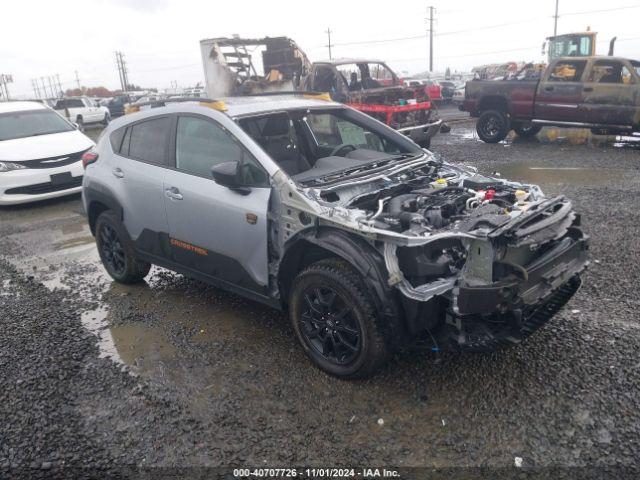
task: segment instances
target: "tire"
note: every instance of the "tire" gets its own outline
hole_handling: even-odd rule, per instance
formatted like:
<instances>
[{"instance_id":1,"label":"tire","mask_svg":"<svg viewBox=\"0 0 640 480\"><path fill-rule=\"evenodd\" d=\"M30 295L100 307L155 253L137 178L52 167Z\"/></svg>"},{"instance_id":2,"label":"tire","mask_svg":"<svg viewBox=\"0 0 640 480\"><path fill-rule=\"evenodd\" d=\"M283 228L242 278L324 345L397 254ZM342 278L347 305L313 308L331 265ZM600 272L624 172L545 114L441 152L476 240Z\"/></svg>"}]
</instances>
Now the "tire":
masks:
<instances>
[{"instance_id":1,"label":"tire","mask_svg":"<svg viewBox=\"0 0 640 480\"><path fill-rule=\"evenodd\" d=\"M496 110L488 110L481 114L477 121L476 130L480 139L486 143L497 143L505 139L510 130L510 122L506 114Z\"/></svg>"},{"instance_id":2,"label":"tire","mask_svg":"<svg viewBox=\"0 0 640 480\"><path fill-rule=\"evenodd\" d=\"M115 280L120 283L127 284L140 282L149 272L151 264L138 260L131 241L123 224L114 212L107 210L99 215L95 225L96 242L101 261L107 272Z\"/></svg>"},{"instance_id":3,"label":"tire","mask_svg":"<svg viewBox=\"0 0 640 480\"><path fill-rule=\"evenodd\" d=\"M343 379L365 378L376 372L387 360L389 353L385 337L380 328L373 304L359 276L347 264L336 261L323 261L311 265L299 274L294 281L289 298L289 313L293 328L299 341L309 358L321 369L330 374Z\"/></svg>"},{"instance_id":4,"label":"tire","mask_svg":"<svg viewBox=\"0 0 640 480\"><path fill-rule=\"evenodd\" d=\"M513 129L517 135L524 138L528 138L533 137L541 131L542 128L543 127L529 124L514 124Z\"/></svg>"},{"instance_id":5,"label":"tire","mask_svg":"<svg viewBox=\"0 0 640 480\"><path fill-rule=\"evenodd\" d=\"M110 122L111 118L109 113L105 113L104 118L102 122L102 123L106 128Z\"/></svg>"}]
</instances>

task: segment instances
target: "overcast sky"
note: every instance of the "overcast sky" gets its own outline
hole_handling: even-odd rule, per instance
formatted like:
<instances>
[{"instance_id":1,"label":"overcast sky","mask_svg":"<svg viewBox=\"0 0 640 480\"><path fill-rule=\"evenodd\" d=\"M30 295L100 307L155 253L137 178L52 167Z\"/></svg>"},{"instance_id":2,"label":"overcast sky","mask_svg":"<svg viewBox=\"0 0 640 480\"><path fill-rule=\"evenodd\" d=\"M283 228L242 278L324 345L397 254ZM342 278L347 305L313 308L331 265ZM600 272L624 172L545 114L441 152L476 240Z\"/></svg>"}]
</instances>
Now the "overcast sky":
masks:
<instances>
[{"instance_id":1,"label":"overcast sky","mask_svg":"<svg viewBox=\"0 0 640 480\"><path fill-rule=\"evenodd\" d=\"M427 5L435 6L434 69L468 70L475 65L513 60L541 60L541 44L553 31L554 0L420 1L416 0L355 2L329 0L325 2L244 0L240 1L155 0L21 0L3 3L0 27L0 73L12 74L15 82L8 87L13 96L33 96L31 78L58 74L65 88L75 87L75 70L83 86L104 86L114 89L119 87L114 51L122 51L127 62L130 82L147 87L168 88L174 80L182 87L191 86L203 79L198 40L237 33L247 37L288 35L299 44L313 61L328 58L326 28L332 28L333 57L367 56L386 60L399 74L414 73L428 70ZM610 37L618 35L617 55L640 58L640 34L637 27L640 16L640 2L628 0L560 0L559 33L582 31L588 26L599 33L597 51L605 55ZM419 38L390 42L383 41L407 37Z\"/></svg>"}]
</instances>

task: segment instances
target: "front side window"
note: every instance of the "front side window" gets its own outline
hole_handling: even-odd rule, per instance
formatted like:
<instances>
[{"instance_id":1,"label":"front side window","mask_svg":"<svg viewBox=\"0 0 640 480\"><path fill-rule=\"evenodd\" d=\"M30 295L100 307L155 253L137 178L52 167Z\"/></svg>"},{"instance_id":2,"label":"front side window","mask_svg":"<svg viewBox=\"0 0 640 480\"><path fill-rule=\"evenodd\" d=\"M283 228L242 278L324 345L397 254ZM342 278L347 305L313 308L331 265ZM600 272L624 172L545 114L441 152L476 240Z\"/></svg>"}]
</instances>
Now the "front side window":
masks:
<instances>
[{"instance_id":1,"label":"front side window","mask_svg":"<svg viewBox=\"0 0 640 480\"><path fill-rule=\"evenodd\" d=\"M0 141L71 131L73 127L57 113L47 109L45 110L23 111L0 114Z\"/></svg>"},{"instance_id":2,"label":"front side window","mask_svg":"<svg viewBox=\"0 0 640 480\"><path fill-rule=\"evenodd\" d=\"M211 168L215 165L227 162L237 162L239 166L239 174L241 178L241 183L248 186L265 184L267 178L266 174L253 157L241 147L234 137L220 126L212 121L200 117L188 116L180 116L178 120L176 140L176 168L185 172L205 177L211 178Z\"/></svg>"},{"instance_id":3,"label":"front side window","mask_svg":"<svg viewBox=\"0 0 640 480\"><path fill-rule=\"evenodd\" d=\"M385 65L381 63L369 63L367 67L371 78L381 86L393 86L397 84L396 80L393 74L389 68Z\"/></svg>"},{"instance_id":4,"label":"front side window","mask_svg":"<svg viewBox=\"0 0 640 480\"><path fill-rule=\"evenodd\" d=\"M129 147L128 154L132 158L155 164L161 165L166 164L167 140L170 134L171 119L168 116L145 121L132 125L126 135ZM123 148L126 142L123 142Z\"/></svg>"},{"instance_id":5,"label":"front side window","mask_svg":"<svg viewBox=\"0 0 640 480\"><path fill-rule=\"evenodd\" d=\"M548 81L553 82L576 82L580 81L586 65L586 61L568 61L564 62L557 62L549 76Z\"/></svg>"}]
</instances>

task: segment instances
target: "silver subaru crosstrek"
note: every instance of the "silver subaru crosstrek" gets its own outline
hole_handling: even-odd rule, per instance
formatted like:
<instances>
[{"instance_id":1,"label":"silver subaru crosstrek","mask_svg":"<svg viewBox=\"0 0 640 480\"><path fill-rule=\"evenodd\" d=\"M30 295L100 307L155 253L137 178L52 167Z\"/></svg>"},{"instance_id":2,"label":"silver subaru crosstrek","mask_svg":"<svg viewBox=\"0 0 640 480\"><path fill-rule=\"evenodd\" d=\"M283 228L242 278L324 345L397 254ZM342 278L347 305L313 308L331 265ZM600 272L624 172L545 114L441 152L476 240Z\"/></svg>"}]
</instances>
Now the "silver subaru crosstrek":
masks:
<instances>
[{"instance_id":1,"label":"silver subaru crosstrek","mask_svg":"<svg viewBox=\"0 0 640 480\"><path fill-rule=\"evenodd\" d=\"M486 351L518 343L551 318L577 291L587 260L588 240L579 227L580 219L565 196L546 198L538 187L480 175L475 169L444 163L385 125L344 105L300 94L167 103L114 120L103 133L95 149L84 156L83 201L104 267L115 280L124 284L143 280L153 263L288 312L295 333L308 356L323 370L344 378L364 377L375 372L394 351L419 343L435 349Z\"/></svg>"}]
</instances>

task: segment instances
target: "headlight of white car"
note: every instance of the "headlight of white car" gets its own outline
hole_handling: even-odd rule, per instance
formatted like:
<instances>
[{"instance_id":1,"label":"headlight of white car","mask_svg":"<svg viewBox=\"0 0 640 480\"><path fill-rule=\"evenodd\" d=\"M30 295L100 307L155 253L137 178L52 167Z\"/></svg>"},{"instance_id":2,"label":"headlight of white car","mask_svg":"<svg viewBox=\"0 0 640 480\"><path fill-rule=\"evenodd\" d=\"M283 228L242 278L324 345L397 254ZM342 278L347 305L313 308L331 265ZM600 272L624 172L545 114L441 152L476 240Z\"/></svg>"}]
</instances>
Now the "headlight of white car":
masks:
<instances>
[{"instance_id":1,"label":"headlight of white car","mask_svg":"<svg viewBox=\"0 0 640 480\"><path fill-rule=\"evenodd\" d=\"M28 168L26 166L18 163L10 162L6 162L0 161L0 173L15 170L24 169Z\"/></svg>"}]
</instances>

